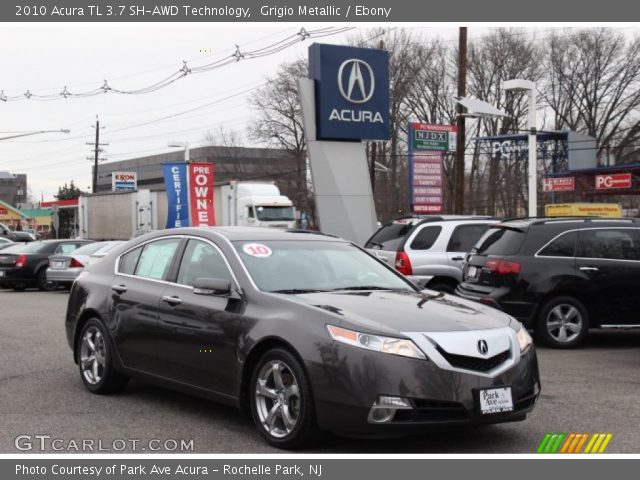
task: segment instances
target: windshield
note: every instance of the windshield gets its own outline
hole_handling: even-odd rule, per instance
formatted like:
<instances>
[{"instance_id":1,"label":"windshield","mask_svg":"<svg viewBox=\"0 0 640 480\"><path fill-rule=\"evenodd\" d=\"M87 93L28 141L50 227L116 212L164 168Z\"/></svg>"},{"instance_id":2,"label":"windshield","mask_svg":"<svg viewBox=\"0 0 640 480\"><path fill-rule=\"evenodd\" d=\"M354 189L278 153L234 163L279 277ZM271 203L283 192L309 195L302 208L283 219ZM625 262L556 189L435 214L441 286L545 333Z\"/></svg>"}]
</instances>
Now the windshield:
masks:
<instances>
[{"instance_id":1,"label":"windshield","mask_svg":"<svg viewBox=\"0 0 640 480\"><path fill-rule=\"evenodd\" d=\"M361 290L413 290L412 286L400 276L356 247L347 243L323 241L276 241L254 242L240 241L233 244L258 288L266 292L301 293L308 291L325 291L346 289Z\"/></svg>"},{"instance_id":2,"label":"windshield","mask_svg":"<svg viewBox=\"0 0 640 480\"><path fill-rule=\"evenodd\" d=\"M258 220L263 221L292 221L295 219L294 215L294 211L293 207L289 206L258 206L255 207Z\"/></svg>"},{"instance_id":3,"label":"windshield","mask_svg":"<svg viewBox=\"0 0 640 480\"><path fill-rule=\"evenodd\" d=\"M495 227L488 230L480 239L473 250L480 255L512 255L517 253L524 240L526 233L518 229L502 227Z\"/></svg>"},{"instance_id":4,"label":"windshield","mask_svg":"<svg viewBox=\"0 0 640 480\"><path fill-rule=\"evenodd\" d=\"M369 239L365 246L367 248L377 248L383 250L397 250L400 244L414 227L414 222L399 220L383 226Z\"/></svg>"},{"instance_id":5,"label":"windshield","mask_svg":"<svg viewBox=\"0 0 640 480\"><path fill-rule=\"evenodd\" d=\"M85 245L73 251L74 256L75 255L89 255L95 252L105 245L101 243L91 243L86 245Z\"/></svg>"}]
</instances>

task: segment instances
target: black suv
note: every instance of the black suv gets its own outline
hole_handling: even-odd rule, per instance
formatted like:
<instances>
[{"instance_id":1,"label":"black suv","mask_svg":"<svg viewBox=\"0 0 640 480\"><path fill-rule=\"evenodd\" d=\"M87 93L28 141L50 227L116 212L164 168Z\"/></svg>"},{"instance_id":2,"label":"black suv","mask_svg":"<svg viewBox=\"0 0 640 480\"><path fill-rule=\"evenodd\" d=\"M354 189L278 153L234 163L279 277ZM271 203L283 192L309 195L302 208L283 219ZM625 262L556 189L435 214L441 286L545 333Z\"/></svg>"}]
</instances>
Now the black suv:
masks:
<instances>
[{"instance_id":1,"label":"black suv","mask_svg":"<svg viewBox=\"0 0 640 480\"><path fill-rule=\"evenodd\" d=\"M537 339L549 346L560 348L576 347L585 339L589 328L619 328L640 327L640 219L570 218L539 218L507 221L491 227L466 257L463 269L464 280L456 290L456 294L496 307L515 317L528 327L534 329Z\"/></svg>"}]
</instances>

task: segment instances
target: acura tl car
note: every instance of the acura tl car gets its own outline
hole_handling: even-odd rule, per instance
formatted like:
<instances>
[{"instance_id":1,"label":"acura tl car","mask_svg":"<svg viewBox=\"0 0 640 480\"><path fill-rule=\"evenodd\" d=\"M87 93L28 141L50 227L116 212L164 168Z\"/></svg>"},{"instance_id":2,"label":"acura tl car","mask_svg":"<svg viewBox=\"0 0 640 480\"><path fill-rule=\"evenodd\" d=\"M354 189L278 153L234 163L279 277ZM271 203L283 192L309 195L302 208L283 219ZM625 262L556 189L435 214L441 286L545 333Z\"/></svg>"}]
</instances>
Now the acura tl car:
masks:
<instances>
[{"instance_id":1,"label":"acura tl car","mask_svg":"<svg viewBox=\"0 0 640 480\"><path fill-rule=\"evenodd\" d=\"M418 430L432 424L498 423L523 420L534 407L540 391L536 353L526 329L512 317L489 307L440 292L422 291L395 270L352 243L333 236L307 232L245 227L178 228L150 233L117 248L80 274L71 289L66 320L66 334L83 383L90 392L103 394L121 391L132 376L248 410L259 433L271 444L279 448L296 449L310 442L320 430L353 435L385 435Z\"/></svg>"}]
</instances>

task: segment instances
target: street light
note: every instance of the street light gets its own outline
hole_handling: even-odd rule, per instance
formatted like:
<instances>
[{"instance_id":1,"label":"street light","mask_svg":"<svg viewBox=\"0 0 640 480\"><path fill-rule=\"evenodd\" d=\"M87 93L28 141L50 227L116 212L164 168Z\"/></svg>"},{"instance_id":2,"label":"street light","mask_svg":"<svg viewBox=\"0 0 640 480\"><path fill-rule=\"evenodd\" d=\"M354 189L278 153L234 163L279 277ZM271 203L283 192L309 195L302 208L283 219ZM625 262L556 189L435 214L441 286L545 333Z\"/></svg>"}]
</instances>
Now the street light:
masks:
<instances>
[{"instance_id":1,"label":"street light","mask_svg":"<svg viewBox=\"0 0 640 480\"><path fill-rule=\"evenodd\" d=\"M190 151L189 142L185 142L173 141L175 142L170 142L166 145L169 147L178 148L184 148L185 153L184 158L185 163L189 163L190 161Z\"/></svg>"},{"instance_id":2,"label":"street light","mask_svg":"<svg viewBox=\"0 0 640 480\"><path fill-rule=\"evenodd\" d=\"M537 217L537 148L536 125L536 86L535 82L521 79L515 79L504 81L501 88L506 91L529 91L529 106L528 127L529 131L528 142L528 213L530 217Z\"/></svg>"},{"instance_id":3,"label":"street light","mask_svg":"<svg viewBox=\"0 0 640 480\"><path fill-rule=\"evenodd\" d=\"M0 142L2 140L6 140L16 138L40 134L49 133L62 133L66 134L70 133L70 129L60 129L58 130L44 130L21 133L20 133L6 137L4 137L0 138Z\"/></svg>"}]
</instances>

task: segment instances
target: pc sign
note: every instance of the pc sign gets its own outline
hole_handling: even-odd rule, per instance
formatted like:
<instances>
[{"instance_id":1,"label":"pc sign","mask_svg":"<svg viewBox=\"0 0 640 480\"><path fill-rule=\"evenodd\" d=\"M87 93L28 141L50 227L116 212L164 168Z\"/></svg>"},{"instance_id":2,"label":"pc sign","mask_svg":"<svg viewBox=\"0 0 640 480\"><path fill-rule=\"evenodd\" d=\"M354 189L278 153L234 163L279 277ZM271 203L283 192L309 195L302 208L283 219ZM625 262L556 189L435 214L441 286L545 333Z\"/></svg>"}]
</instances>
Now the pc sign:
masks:
<instances>
[{"instance_id":1,"label":"pc sign","mask_svg":"<svg viewBox=\"0 0 640 480\"><path fill-rule=\"evenodd\" d=\"M390 139L389 109L389 53L383 50L320 44L312 44L309 49L309 77L315 81L316 131L316 137L320 140L335 140Z\"/></svg>"},{"instance_id":2,"label":"pc sign","mask_svg":"<svg viewBox=\"0 0 640 480\"><path fill-rule=\"evenodd\" d=\"M418 123L411 123L412 137L412 151L433 151L454 152L456 148L456 126L448 125L438 125Z\"/></svg>"},{"instance_id":3,"label":"pc sign","mask_svg":"<svg viewBox=\"0 0 640 480\"><path fill-rule=\"evenodd\" d=\"M137 189L137 176L136 172L112 172L112 191L133 191Z\"/></svg>"}]
</instances>

